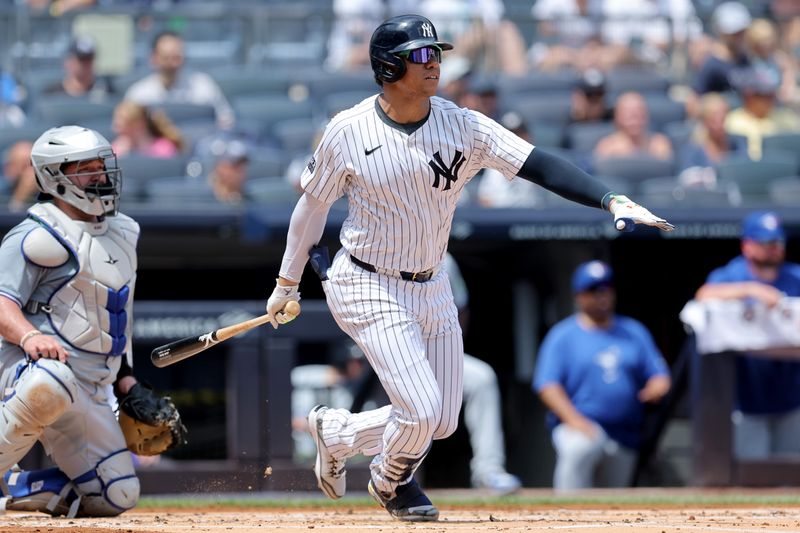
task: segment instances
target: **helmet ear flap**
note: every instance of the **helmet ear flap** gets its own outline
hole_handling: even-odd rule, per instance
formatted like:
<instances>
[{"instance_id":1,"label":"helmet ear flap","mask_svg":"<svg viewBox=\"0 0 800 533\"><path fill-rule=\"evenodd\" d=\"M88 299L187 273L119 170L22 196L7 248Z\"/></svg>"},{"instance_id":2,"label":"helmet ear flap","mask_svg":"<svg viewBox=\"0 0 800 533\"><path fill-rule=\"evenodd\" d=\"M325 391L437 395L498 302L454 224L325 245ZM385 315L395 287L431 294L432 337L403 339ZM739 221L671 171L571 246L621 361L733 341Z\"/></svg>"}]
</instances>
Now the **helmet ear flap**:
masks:
<instances>
[{"instance_id":1,"label":"helmet ear flap","mask_svg":"<svg viewBox=\"0 0 800 533\"><path fill-rule=\"evenodd\" d=\"M376 76L381 82L392 83L398 81L405 75L407 69L404 59L387 52L383 52L378 55L374 56L373 68Z\"/></svg>"}]
</instances>

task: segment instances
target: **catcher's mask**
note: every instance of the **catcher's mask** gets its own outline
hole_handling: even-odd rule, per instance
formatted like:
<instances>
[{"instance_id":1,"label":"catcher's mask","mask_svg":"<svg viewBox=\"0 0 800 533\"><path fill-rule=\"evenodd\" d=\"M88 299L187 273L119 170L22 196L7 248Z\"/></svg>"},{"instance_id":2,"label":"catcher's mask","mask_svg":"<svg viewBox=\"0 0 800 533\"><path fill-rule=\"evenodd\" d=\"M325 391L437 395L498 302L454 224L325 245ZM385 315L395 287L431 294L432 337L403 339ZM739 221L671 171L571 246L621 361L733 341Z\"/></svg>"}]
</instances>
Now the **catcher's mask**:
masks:
<instances>
[{"instance_id":1,"label":"catcher's mask","mask_svg":"<svg viewBox=\"0 0 800 533\"><path fill-rule=\"evenodd\" d=\"M118 166L116 157L108 140L94 130L77 126L63 126L48 130L35 141L31 153L31 161L35 171L36 184L40 192L51 197L59 198L89 215L101 216L112 216L117 214L122 181L121 171ZM103 170L86 171L83 163L100 159L103 163ZM79 181L88 179L93 183L80 187ZM73 170L66 172L71 163L78 163Z\"/></svg>"},{"instance_id":2,"label":"catcher's mask","mask_svg":"<svg viewBox=\"0 0 800 533\"><path fill-rule=\"evenodd\" d=\"M377 84L381 85L385 82L390 83L400 80L406 72L405 55L418 49L431 48L440 52L453 49L453 45L446 42L439 41L435 27L428 18L418 15L402 15L385 20L374 32L370 41L369 51L371 64ZM415 62L422 62L423 57L409 59Z\"/></svg>"}]
</instances>

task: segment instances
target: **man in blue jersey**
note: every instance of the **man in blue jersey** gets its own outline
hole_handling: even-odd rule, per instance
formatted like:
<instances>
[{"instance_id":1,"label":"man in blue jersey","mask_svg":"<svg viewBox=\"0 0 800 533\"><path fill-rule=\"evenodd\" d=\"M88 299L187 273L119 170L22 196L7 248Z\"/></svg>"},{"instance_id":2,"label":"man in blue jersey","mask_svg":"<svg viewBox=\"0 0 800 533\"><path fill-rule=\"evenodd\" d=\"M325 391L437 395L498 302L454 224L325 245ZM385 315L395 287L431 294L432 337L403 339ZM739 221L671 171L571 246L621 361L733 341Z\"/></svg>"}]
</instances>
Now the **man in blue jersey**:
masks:
<instances>
[{"instance_id":1,"label":"man in blue jersey","mask_svg":"<svg viewBox=\"0 0 800 533\"><path fill-rule=\"evenodd\" d=\"M553 327L546 336L539 351L533 387L549 410L548 422L552 430L552 440L557 456L554 478L554 489L561 491L595 487L623 487L629 485L635 468L645 404L658 402L668 391L671 385L668 368L648 331L635 319L615 314L615 295L612 270L600 260L581 264L574 273L572 282L577 312Z\"/></svg>"},{"instance_id":2,"label":"man in blue jersey","mask_svg":"<svg viewBox=\"0 0 800 533\"><path fill-rule=\"evenodd\" d=\"M751 356L739 356L737 360L736 392L737 398L733 419L734 423L734 454L740 458L764 458L776 453L800 453L800 362L773 359ZM699 301L714 299L744 299L760 301L772 308L783 298L800 296L800 265L785 262L785 234L780 220L774 212L758 211L750 214L744 219L741 243L741 254L725 265L712 271L704 285L698 289L695 299Z\"/></svg>"}]
</instances>

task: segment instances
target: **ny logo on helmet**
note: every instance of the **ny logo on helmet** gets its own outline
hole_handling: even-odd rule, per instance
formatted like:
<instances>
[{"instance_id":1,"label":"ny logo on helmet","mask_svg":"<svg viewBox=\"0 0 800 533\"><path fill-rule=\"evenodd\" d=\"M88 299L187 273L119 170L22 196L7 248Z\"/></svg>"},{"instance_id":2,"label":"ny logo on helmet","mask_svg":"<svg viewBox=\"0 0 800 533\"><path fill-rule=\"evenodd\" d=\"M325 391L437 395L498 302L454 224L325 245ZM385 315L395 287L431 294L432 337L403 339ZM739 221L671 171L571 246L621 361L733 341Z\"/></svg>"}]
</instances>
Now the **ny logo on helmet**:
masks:
<instances>
[{"instance_id":1,"label":"ny logo on helmet","mask_svg":"<svg viewBox=\"0 0 800 533\"><path fill-rule=\"evenodd\" d=\"M434 37L433 29L430 23L426 22L421 25L422 36L427 37Z\"/></svg>"},{"instance_id":2,"label":"ny logo on helmet","mask_svg":"<svg viewBox=\"0 0 800 533\"><path fill-rule=\"evenodd\" d=\"M442 190L447 190L451 189L451 182L458 180L458 173L461 167L466 161L461 151L456 150L454 156L452 163L448 166L443 161L439 152L433 153L433 159L429 162L429 166L434 170L435 178L431 187L438 188L440 183L440 178L444 177L446 182Z\"/></svg>"}]
</instances>

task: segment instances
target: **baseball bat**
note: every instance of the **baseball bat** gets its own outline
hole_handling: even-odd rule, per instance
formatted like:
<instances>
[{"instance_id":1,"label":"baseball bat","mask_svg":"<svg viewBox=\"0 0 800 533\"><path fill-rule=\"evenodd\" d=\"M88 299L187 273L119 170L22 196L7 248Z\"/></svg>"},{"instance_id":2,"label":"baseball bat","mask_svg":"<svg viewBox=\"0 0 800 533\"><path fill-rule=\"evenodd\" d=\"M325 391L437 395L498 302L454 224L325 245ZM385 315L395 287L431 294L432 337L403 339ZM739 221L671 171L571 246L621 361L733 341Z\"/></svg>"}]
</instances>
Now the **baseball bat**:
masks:
<instances>
[{"instance_id":1,"label":"baseball bat","mask_svg":"<svg viewBox=\"0 0 800 533\"><path fill-rule=\"evenodd\" d=\"M632 219L628 218L621 218L616 221L615 226L618 231L623 232L630 232L634 231L635 227L635 223Z\"/></svg>"},{"instance_id":2,"label":"baseball bat","mask_svg":"<svg viewBox=\"0 0 800 533\"><path fill-rule=\"evenodd\" d=\"M269 322L270 314L265 314L260 316L209 332L199 336L192 336L180 339L158 347L151 352L151 362L157 367L162 368L188 358L206 350L230 338ZM300 312L300 304L296 301L288 301L284 308L284 313L295 318Z\"/></svg>"}]
</instances>

